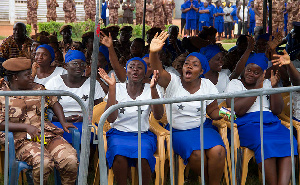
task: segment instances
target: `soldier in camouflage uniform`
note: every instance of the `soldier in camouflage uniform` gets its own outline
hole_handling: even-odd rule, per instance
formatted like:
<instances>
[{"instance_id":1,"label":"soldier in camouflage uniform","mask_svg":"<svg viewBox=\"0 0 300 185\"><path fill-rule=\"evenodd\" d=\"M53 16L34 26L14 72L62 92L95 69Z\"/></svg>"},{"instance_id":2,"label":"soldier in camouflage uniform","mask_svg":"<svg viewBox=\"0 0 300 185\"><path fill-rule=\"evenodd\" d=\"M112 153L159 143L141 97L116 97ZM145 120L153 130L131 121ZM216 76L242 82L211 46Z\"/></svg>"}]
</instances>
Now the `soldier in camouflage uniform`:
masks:
<instances>
[{"instance_id":1,"label":"soldier in camouflage uniform","mask_svg":"<svg viewBox=\"0 0 300 185\"><path fill-rule=\"evenodd\" d=\"M153 0L154 10L154 25L152 26L157 27L158 27L162 29L163 31L165 27L164 24L164 18L165 14L164 16L163 5L163 0Z\"/></svg>"},{"instance_id":2,"label":"soldier in camouflage uniform","mask_svg":"<svg viewBox=\"0 0 300 185\"><path fill-rule=\"evenodd\" d=\"M254 8L255 14L256 26L263 26L263 0L254 0Z\"/></svg>"},{"instance_id":3,"label":"soldier in camouflage uniform","mask_svg":"<svg viewBox=\"0 0 300 185\"><path fill-rule=\"evenodd\" d=\"M70 25L63 25L60 30L60 34L63 36L63 40L59 42L59 47L62 52L63 52L63 57L70 49L75 50L83 51L83 47L80 46L82 46L81 42L73 41L71 37L72 37L72 26Z\"/></svg>"},{"instance_id":4,"label":"soldier in camouflage uniform","mask_svg":"<svg viewBox=\"0 0 300 185\"><path fill-rule=\"evenodd\" d=\"M285 4L284 0L277 0L273 2L272 7L272 35L275 35L277 31L281 31L283 35L281 36L284 36L284 13L283 13L285 9Z\"/></svg>"},{"instance_id":5,"label":"soldier in camouflage uniform","mask_svg":"<svg viewBox=\"0 0 300 185\"><path fill-rule=\"evenodd\" d=\"M146 11L145 20L146 24L152 27L153 25L154 11L153 13L154 7L154 6L151 2L151 0L147 0Z\"/></svg>"},{"instance_id":6,"label":"soldier in camouflage uniform","mask_svg":"<svg viewBox=\"0 0 300 185\"><path fill-rule=\"evenodd\" d=\"M84 3L85 17L86 22L89 18L90 19L94 22L95 21L96 9L96 4L95 0L84 0Z\"/></svg>"},{"instance_id":7,"label":"soldier in camouflage uniform","mask_svg":"<svg viewBox=\"0 0 300 185\"><path fill-rule=\"evenodd\" d=\"M56 21L57 16L56 9L58 6L59 8L59 3L58 5L57 0L47 0L47 22L54 21Z\"/></svg>"},{"instance_id":8,"label":"soldier in camouflage uniform","mask_svg":"<svg viewBox=\"0 0 300 185\"><path fill-rule=\"evenodd\" d=\"M135 7L134 6L130 1L131 0L128 0L122 4L122 9L124 10L123 19L123 23L126 23L133 24L133 12Z\"/></svg>"},{"instance_id":9,"label":"soldier in camouflage uniform","mask_svg":"<svg viewBox=\"0 0 300 185\"><path fill-rule=\"evenodd\" d=\"M131 55L130 52L130 47L132 43L130 40L132 36L132 32L133 28L130 26L123 26L120 30L120 38L118 42L114 41L114 48L118 57L118 59L124 58L127 59L125 63L129 60Z\"/></svg>"},{"instance_id":10,"label":"soldier in camouflage uniform","mask_svg":"<svg viewBox=\"0 0 300 185\"><path fill-rule=\"evenodd\" d=\"M75 4L74 0L65 0L63 4L63 9L65 12L65 23L75 22L76 18L76 11ZM75 15L74 13L75 10Z\"/></svg>"},{"instance_id":11,"label":"soldier in camouflage uniform","mask_svg":"<svg viewBox=\"0 0 300 185\"><path fill-rule=\"evenodd\" d=\"M118 24L118 9L120 6L119 0L109 0L109 23L112 24Z\"/></svg>"},{"instance_id":12,"label":"soldier in camouflage uniform","mask_svg":"<svg viewBox=\"0 0 300 185\"><path fill-rule=\"evenodd\" d=\"M143 0L136 0L136 25L142 24L143 12L143 4L144 4Z\"/></svg>"},{"instance_id":13,"label":"soldier in camouflage uniform","mask_svg":"<svg viewBox=\"0 0 300 185\"><path fill-rule=\"evenodd\" d=\"M32 25L34 30L35 30L35 35L37 32L37 14L38 4L38 0L28 0L27 3L27 24Z\"/></svg>"},{"instance_id":14,"label":"soldier in camouflage uniform","mask_svg":"<svg viewBox=\"0 0 300 185\"><path fill-rule=\"evenodd\" d=\"M175 5L174 0L165 0L165 1L163 5L163 6L165 17L164 23L165 25L172 24L172 12L175 7Z\"/></svg>"},{"instance_id":15,"label":"soldier in camouflage uniform","mask_svg":"<svg viewBox=\"0 0 300 185\"><path fill-rule=\"evenodd\" d=\"M293 22L298 21L300 20L300 0L292 0L290 1L289 1L287 5L288 19L288 26L287 24L288 32L290 32L293 28Z\"/></svg>"},{"instance_id":16,"label":"soldier in camouflage uniform","mask_svg":"<svg viewBox=\"0 0 300 185\"><path fill-rule=\"evenodd\" d=\"M27 164L33 167L32 171L33 175L34 184L40 184L41 152L41 144L36 139L38 136L40 139L41 125L41 97L37 96L16 96L12 97L9 97L9 119L9 130L13 132L16 152L16 159L27 162ZM56 96L45 97L45 107L50 106L58 116L64 130L58 128L49 121L45 121L45 133L44 166L44 184L47 184L47 180L54 167L59 171L61 179L61 183L65 185L74 185L77 177L78 163L76 150L62 137L62 134L70 128L74 128L74 124L66 122L62 108L58 102ZM45 90L44 86L33 82L33 78L31 75L31 60L24 58L13 58L4 62L3 66L7 71L8 82L1 80L0 90L4 91L21 90ZM5 112L5 98L0 96L0 103L1 107L0 114L0 124L2 129L4 128ZM6 134L1 134L1 139L3 142L3 136Z\"/></svg>"}]
</instances>

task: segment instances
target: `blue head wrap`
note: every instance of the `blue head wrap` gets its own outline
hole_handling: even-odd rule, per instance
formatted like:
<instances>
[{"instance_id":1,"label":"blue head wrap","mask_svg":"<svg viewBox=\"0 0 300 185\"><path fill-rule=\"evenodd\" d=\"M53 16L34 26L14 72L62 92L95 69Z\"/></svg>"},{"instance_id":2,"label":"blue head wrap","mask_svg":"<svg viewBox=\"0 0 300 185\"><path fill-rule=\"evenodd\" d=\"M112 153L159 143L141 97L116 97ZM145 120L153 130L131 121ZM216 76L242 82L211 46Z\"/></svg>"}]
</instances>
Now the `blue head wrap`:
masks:
<instances>
[{"instance_id":1,"label":"blue head wrap","mask_svg":"<svg viewBox=\"0 0 300 185\"><path fill-rule=\"evenodd\" d=\"M149 58L149 54L145 54L142 59L147 58Z\"/></svg>"},{"instance_id":2,"label":"blue head wrap","mask_svg":"<svg viewBox=\"0 0 300 185\"><path fill-rule=\"evenodd\" d=\"M65 56L65 63L67 63L73 60L78 59L82 60L82 61L86 62L86 59L84 53L80 51L76 50L69 50Z\"/></svg>"},{"instance_id":3,"label":"blue head wrap","mask_svg":"<svg viewBox=\"0 0 300 185\"><path fill-rule=\"evenodd\" d=\"M53 62L55 58L55 54L54 50L50 45L44 44L39 46L38 46L36 50L38 50L40 48L44 48L48 50L51 55L51 64Z\"/></svg>"},{"instance_id":4,"label":"blue head wrap","mask_svg":"<svg viewBox=\"0 0 300 185\"><path fill-rule=\"evenodd\" d=\"M251 63L258 65L263 71L267 69L268 67L268 61L269 61L265 54L266 53L253 53L255 54L251 54L248 59L245 66L246 66Z\"/></svg>"},{"instance_id":5,"label":"blue head wrap","mask_svg":"<svg viewBox=\"0 0 300 185\"><path fill-rule=\"evenodd\" d=\"M222 51L220 49L217 45L209 45L200 49L200 53L204 55L207 59L209 61L217 54Z\"/></svg>"},{"instance_id":6,"label":"blue head wrap","mask_svg":"<svg viewBox=\"0 0 300 185\"><path fill-rule=\"evenodd\" d=\"M204 74L210 70L210 68L206 57L203 55L197 52L194 52L190 54L186 57L186 59L191 56L195 56L196 57L200 60L201 66L203 70L203 74Z\"/></svg>"},{"instance_id":7,"label":"blue head wrap","mask_svg":"<svg viewBox=\"0 0 300 185\"><path fill-rule=\"evenodd\" d=\"M144 64L145 68L145 75L147 71L147 65L145 61L139 57L133 57L135 58L131 58L131 59L127 61L126 66L126 70L127 72L127 67L130 62L133 61L137 61L135 60L142 62Z\"/></svg>"},{"instance_id":8,"label":"blue head wrap","mask_svg":"<svg viewBox=\"0 0 300 185\"><path fill-rule=\"evenodd\" d=\"M269 33L265 33L265 34L260 35L257 37L257 41L259 39L263 39L267 41L269 41L271 35ZM273 39L273 36L272 37Z\"/></svg>"},{"instance_id":9,"label":"blue head wrap","mask_svg":"<svg viewBox=\"0 0 300 185\"><path fill-rule=\"evenodd\" d=\"M107 62L110 63L109 56L109 51L107 47L103 45L102 44L99 48L99 52L101 52L104 56Z\"/></svg>"}]
</instances>

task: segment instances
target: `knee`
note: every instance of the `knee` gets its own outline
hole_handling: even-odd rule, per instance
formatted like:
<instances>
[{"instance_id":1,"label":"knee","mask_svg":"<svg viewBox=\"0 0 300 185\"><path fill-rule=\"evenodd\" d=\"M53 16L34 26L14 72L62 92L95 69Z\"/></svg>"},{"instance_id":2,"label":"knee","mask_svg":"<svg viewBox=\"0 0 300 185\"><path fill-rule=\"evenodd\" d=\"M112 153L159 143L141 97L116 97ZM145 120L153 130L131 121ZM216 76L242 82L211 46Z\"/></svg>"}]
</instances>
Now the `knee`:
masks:
<instances>
[{"instance_id":1,"label":"knee","mask_svg":"<svg viewBox=\"0 0 300 185\"><path fill-rule=\"evenodd\" d=\"M210 149L209 150L207 153L208 154L207 157L212 159L215 160L221 161L225 160L225 148L223 146L219 145L217 146L216 146Z\"/></svg>"},{"instance_id":2,"label":"knee","mask_svg":"<svg viewBox=\"0 0 300 185\"><path fill-rule=\"evenodd\" d=\"M194 150L191 154L189 158L189 161L197 161L201 160L201 150Z\"/></svg>"},{"instance_id":3,"label":"knee","mask_svg":"<svg viewBox=\"0 0 300 185\"><path fill-rule=\"evenodd\" d=\"M58 164L58 169L63 169L65 171L72 172L70 171L75 172L77 173L79 163L78 162L77 156L75 155L67 155L69 156L65 156L65 158L59 163Z\"/></svg>"},{"instance_id":4,"label":"knee","mask_svg":"<svg viewBox=\"0 0 300 185\"><path fill-rule=\"evenodd\" d=\"M127 164L127 158L123 156L119 155L116 155L114 159L113 165L116 165Z\"/></svg>"}]
</instances>

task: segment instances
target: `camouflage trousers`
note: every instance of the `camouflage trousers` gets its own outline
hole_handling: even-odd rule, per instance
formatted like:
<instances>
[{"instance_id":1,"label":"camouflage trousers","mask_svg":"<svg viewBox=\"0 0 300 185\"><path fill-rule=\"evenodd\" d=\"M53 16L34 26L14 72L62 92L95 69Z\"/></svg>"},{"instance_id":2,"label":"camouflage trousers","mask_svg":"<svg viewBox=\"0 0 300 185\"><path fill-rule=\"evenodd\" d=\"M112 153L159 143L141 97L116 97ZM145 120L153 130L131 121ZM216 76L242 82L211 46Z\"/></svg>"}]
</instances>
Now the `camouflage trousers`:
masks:
<instances>
[{"instance_id":1,"label":"camouflage trousers","mask_svg":"<svg viewBox=\"0 0 300 185\"><path fill-rule=\"evenodd\" d=\"M95 21L95 17L96 13L95 11L85 11L85 21L87 21L89 19L93 21L94 22Z\"/></svg>"},{"instance_id":2,"label":"camouflage trousers","mask_svg":"<svg viewBox=\"0 0 300 185\"><path fill-rule=\"evenodd\" d=\"M71 12L65 12L65 23L70 23L71 21Z\"/></svg>"},{"instance_id":3,"label":"camouflage trousers","mask_svg":"<svg viewBox=\"0 0 300 185\"><path fill-rule=\"evenodd\" d=\"M172 24L172 7L171 6L173 5L165 5L163 6L164 8L165 19L164 22L165 25Z\"/></svg>"},{"instance_id":4,"label":"camouflage trousers","mask_svg":"<svg viewBox=\"0 0 300 185\"><path fill-rule=\"evenodd\" d=\"M109 9L109 23L112 24L118 24L118 9Z\"/></svg>"},{"instance_id":5,"label":"camouflage trousers","mask_svg":"<svg viewBox=\"0 0 300 185\"><path fill-rule=\"evenodd\" d=\"M136 13L136 25L141 24L142 24L143 19L142 21L143 16L143 12L138 12L140 13Z\"/></svg>"},{"instance_id":6,"label":"camouflage trousers","mask_svg":"<svg viewBox=\"0 0 300 185\"><path fill-rule=\"evenodd\" d=\"M72 11L71 12L71 22L76 22L76 9Z\"/></svg>"},{"instance_id":7,"label":"camouflage trousers","mask_svg":"<svg viewBox=\"0 0 300 185\"><path fill-rule=\"evenodd\" d=\"M53 138L46 138L46 142L49 143L45 145L44 156L44 184L46 184L49 176L54 167L59 171L61 178L62 184L67 185L74 185L77 177L78 165L77 154L75 149L64 139L60 136L57 136ZM32 169L34 184L40 184L40 175L41 147L40 143L26 140L16 149L16 155L17 159L21 160L26 162L34 168Z\"/></svg>"},{"instance_id":8,"label":"camouflage trousers","mask_svg":"<svg viewBox=\"0 0 300 185\"><path fill-rule=\"evenodd\" d=\"M33 28L36 29L37 29L37 9L28 9L27 14L27 24L31 25L32 23Z\"/></svg>"},{"instance_id":9,"label":"camouflage trousers","mask_svg":"<svg viewBox=\"0 0 300 185\"><path fill-rule=\"evenodd\" d=\"M57 17L55 16L49 17L51 16L47 16L47 22L53 21L57 21L56 20Z\"/></svg>"},{"instance_id":10,"label":"camouflage trousers","mask_svg":"<svg viewBox=\"0 0 300 185\"><path fill-rule=\"evenodd\" d=\"M157 8L155 12L154 13L154 25L152 26L157 27L158 27L162 29L163 30L165 29L164 18L164 13L162 5L161 7Z\"/></svg>"},{"instance_id":11,"label":"camouflage trousers","mask_svg":"<svg viewBox=\"0 0 300 185\"><path fill-rule=\"evenodd\" d=\"M272 24L272 33L273 37L277 32L277 28L279 33L279 31L281 31L283 35L281 36L284 36L284 30L283 32L284 28L284 21L273 21Z\"/></svg>"},{"instance_id":12,"label":"camouflage trousers","mask_svg":"<svg viewBox=\"0 0 300 185\"><path fill-rule=\"evenodd\" d=\"M152 27L153 25L153 16L147 16L146 14L145 20L146 24Z\"/></svg>"}]
</instances>

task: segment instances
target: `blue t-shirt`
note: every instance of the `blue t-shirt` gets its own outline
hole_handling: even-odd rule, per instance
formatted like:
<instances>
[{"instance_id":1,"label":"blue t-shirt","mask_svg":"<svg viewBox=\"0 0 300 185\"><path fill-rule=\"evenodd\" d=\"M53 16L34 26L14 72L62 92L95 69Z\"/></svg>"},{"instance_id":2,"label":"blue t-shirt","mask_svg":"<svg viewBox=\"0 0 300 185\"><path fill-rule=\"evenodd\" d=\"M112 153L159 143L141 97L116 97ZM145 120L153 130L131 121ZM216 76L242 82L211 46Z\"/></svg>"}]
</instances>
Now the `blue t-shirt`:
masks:
<instances>
[{"instance_id":1,"label":"blue t-shirt","mask_svg":"<svg viewBox=\"0 0 300 185\"><path fill-rule=\"evenodd\" d=\"M210 10L210 19L211 19L215 18L213 16L215 7L212 3L211 5L208 5L208 6Z\"/></svg>"},{"instance_id":2,"label":"blue t-shirt","mask_svg":"<svg viewBox=\"0 0 300 185\"><path fill-rule=\"evenodd\" d=\"M102 8L101 17L102 19L106 19L106 14L107 4L106 1L103 5L102 3Z\"/></svg>"},{"instance_id":3,"label":"blue t-shirt","mask_svg":"<svg viewBox=\"0 0 300 185\"><path fill-rule=\"evenodd\" d=\"M200 15L199 10L196 14L196 20L199 20ZM202 2L198 2L199 8L203 7L204 5L204 3Z\"/></svg>"},{"instance_id":4,"label":"blue t-shirt","mask_svg":"<svg viewBox=\"0 0 300 185\"><path fill-rule=\"evenodd\" d=\"M288 20L288 13L286 13L284 15L284 20ZM285 12L288 10L286 10L287 4L288 3L285 3Z\"/></svg>"},{"instance_id":5,"label":"blue t-shirt","mask_svg":"<svg viewBox=\"0 0 300 185\"><path fill-rule=\"evenodd\" d=\"M219 13L224 13L223 9L220 5L219 9L217 6L214 10L214 14ZM215 18L215 22L224 22L224 20L223 15L219 16L216 16Z\"/></svg>"},{"instance_id":6,"label":"blue t-shirt","mask_svg":"<svg viewBox=\"0 0 300 185\"><path fill-rule=\"evenodd\" d=\"M183 13L181 13L181 18L186 19L186 13L181 12ZM184 2L181 6L181 10L184 10L185 8L185 4Z\"/></svg>"},{"instance_id":7,"label":"blue t-shirt","mask_svg":"<svg viewBox=\"0 0 300 185\"><path fill-rule=\"evenodd\" d=\"M233 10L231 13L232 16L234 21L236 21L236 23L238 23L237 10L237 9L236 5L232 5L234 6L230 6L234 9Z\"/></svg>"},{"instance_id":8,"label":"blue t-shirt","mask_svg":"<svg viewBox=\"0 0 300 185\"><path fill-rule=\"evenodd\" d=\"M248 5L248 7L251 7L251 2L255 0L249 0Z\"/></svg>"},{"instance_id":9,"label":"blue t-shirt","mask_svg":"<svg viewBox=\"0 0 300 185\"><path fill-rule=\"evenodd\" d=\"M255 13L253 9L251 8L249 8L250 20L250 22L255 22Z\"/></svg>"},{"instance_id":10,"label":"blue t-shirt","mask_svg":"<svg viewBox=\"0 0 300 185\"><path fill-rule=\"evenodd\" d=\"M210 18L210 13L202 13L201 15L200 13L199 22L203 21L207 21L208 22ZM203 5L203 7L200 7L199 10L210 10L209 7L206 7L206 9Z\"/></svg>"},{"instance_id":11,"label":"blue t-shirt","mask_svg":"<svg viewBox=\"0 0 300 185\"><path fill-rule=\"evenodd\" d=\"M186 19L195 19L198 17L196 16L197 12L193 9L192 9L187 12L186 13ZM190 1L188 1L184 3L185 5L184 4L185 9L188 8L190 8L191 4L193 4L193 7L198 8L199 8L199 5L197 1L193 0L192 2Z\"/></svg>"}]
</instances>

